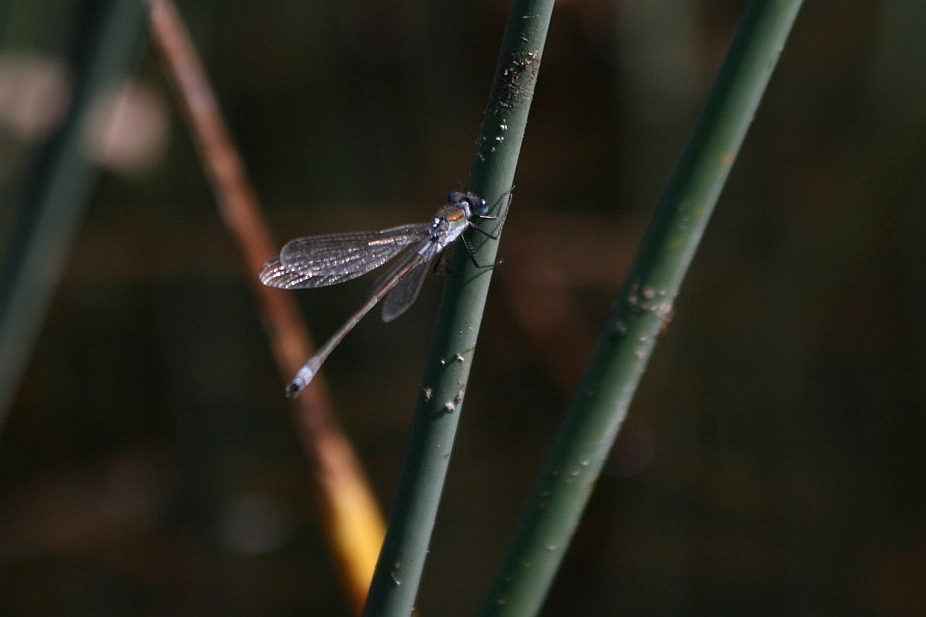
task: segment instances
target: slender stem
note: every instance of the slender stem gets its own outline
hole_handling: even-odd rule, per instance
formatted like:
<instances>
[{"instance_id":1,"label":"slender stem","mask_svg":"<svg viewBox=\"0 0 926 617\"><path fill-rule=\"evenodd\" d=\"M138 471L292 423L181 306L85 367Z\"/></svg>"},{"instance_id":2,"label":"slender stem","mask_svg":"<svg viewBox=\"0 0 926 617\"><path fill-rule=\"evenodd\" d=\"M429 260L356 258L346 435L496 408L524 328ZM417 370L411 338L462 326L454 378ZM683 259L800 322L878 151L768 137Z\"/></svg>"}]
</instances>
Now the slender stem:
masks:
<instances>
[{"instance_id":1,"label":"slender stem","mask_svg":"<svg viewBox=\"0 0 926 617\"><path fill-rule=\"evenodd\" d=\"M673 302L798 11L801 0L754 0L748 9L717 78L704 109L653 220L565 422L527 506L513 542L483 608L482 617L535 615L543 602L639 382L659 334L671 314Z\"/></svg>"},{"instance_id":2,"label":"slender stem","mask_svg":"<svg viewBox=\"0 0 926 617\"><path fill-rule=\"evenodd\" d=\"M439 312L436 330L419 397L409 445L404 462L383 548L379 558L364 615L382 617L408 616L412 611L446 473L491 275L491 269L478 268L463 250L456 250ZM516 0L509 18L483 123L479 150L473 167L469 189L486 199L499 217L490 232L497 236L503 221L527 118L554 0ZM476 248L475 261L482 264L494 263L498 242L468 230L468 241Z\"/></svg>"},{"instance_id":3,"label":"slender stem","mask_svg":"<svg viewBox=\"0 0 926 617\"><path fill-rule=\"evenodd\" d=\"M148 0L152 36L188 120L205 169L211 182L222 218L236 243L259 308L274 357L282 375L288 380L312 352L308 333L291 293L260 284L257 274L260 266L276 252L256 194L248 178L243 161L232 139L207 76L177 9L170 0ZM323 380L317 380L293 406L303 448L312 464L319 490L319 499L329 543L351 603L359 611L364 601L373 569L375 556L384 534L382 518L375 497L349 441L335 420Z\"/></svg>"},{"instance_id":4,"label":"slender stem","mask_svg":"<svg viewBox=\"0 0 926 617\"><path fill-rule=\"evenodd\" d=\"M80 42L79 57L74 68L78 76L74 97L66 118L39 156L34 157L34 166L10 235L10 246L0 260L0 424L20 378L83 216L86 203L97 179L98 165L87 157L85 138L93 107L101 95L126 75L138 54L144 34L144 12L135 0L113 0L93 8L92 23L87 24L86 35Z\"/></svg>"}]
</instances>

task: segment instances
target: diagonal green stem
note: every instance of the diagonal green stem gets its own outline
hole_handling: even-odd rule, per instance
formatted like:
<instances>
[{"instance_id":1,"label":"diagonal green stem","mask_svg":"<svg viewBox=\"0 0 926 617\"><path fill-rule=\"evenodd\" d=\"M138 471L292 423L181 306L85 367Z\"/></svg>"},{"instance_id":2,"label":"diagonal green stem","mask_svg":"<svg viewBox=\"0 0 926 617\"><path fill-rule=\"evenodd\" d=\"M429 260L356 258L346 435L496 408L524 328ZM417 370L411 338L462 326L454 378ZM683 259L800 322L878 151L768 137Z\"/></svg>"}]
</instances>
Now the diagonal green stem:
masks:
<instances>
[{"instance_id":1,"label":"diagonal green stem","mask_svg":"<svg viewBox=\"0 0 926 617\"><path fill-rule=\"evenodd\" d=\"M513 542L483 608L482 617L535 615L541 606L641 378L659 334L671 312L676 295L798 11L801 0L754 0L748 8L689 142L653 220L565 422L529 502Z\"/></svg>"},{"instance_id":2,"label":"diagonal green stem","mask_svg":"<svg viewBox=\"0 0 926 617\"><path fill-rule=\"evenodd\" d=\"M137 0L112 0L98 5L94 12L79 56L77 88L66 119L35 161L11 238L11 244L0 262L0 426L38 333L85 210L87 200L98 176L98 165L86 156L86 132L93 106L99 98L130 70L144 39L144 11Z\"/></svg>"},{"instance_id":3,"label":"diagonal green stem","mask_svg":"<svg viewBox=\"0 0 926 617\"><path fill-rule=\"evenodd\" d=\"M364 616L408 616L412 611L446 473L491 275L491 268L476 268L465 251L457 250L439 312L436 330L419 397L409 445L403 465L383 547L378 561ZM472 171L469 189L486 199L493 207L492 213L499 217L493 224L483 221L480 225L495 235L500 231L514 174L554 0L516 0L509 19L483 124L478 155ZM476 248L475 259L481 264L492 264L498 243L470 230L467 241Z\"/></svg>"}]
</instances>

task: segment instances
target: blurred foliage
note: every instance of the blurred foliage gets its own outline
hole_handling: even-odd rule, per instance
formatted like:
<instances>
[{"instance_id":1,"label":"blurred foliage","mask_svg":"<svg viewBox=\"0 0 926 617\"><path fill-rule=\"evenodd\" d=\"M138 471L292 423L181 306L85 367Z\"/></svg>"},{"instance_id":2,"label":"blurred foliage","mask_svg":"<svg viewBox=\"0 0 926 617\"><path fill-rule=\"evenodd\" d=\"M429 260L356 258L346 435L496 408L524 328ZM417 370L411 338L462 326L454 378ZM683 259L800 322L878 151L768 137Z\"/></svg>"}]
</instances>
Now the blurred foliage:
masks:
<instances>
[{"instance_id":1,"label":"blurred foliage","mask_svg":"<svg viewBox=\"0 0 926 617\"><path fill-rule=\"evenodd\" d=\"M923 188L925 7L917 3L826 0L804 6L638 396L543 614L714 614L920 615L926 612L926 464L926 334ZM167 149L147 169L103 175L0 439L0 602L5 614L344 614L347 610L316 524L307 472L244 278L190 143L173 107L166 103ZM740 16L745 3L625 0L618 3L562 1L554 14L497 271L419 602L423 614L464 615L475 611L629 262ZM237 2L179 2L280 242L300 234L389 226L428 218L447 191L465 183L506 14L506 3ZM333 355L325 369L341 414L386 506L393 490L441 283L432 280L410 313L389 326L367 319ZM0 5L0 70L23 56L66 63L82 1L13 0ZM24 89L0 82L0 239L6 242L23 171L39 142L12 129L10 94ZM298 294L317 339L331 332L367 293L364 282ZM171 94L150 51L135 73L167 102Z\"/></svg>"}]
</instances>

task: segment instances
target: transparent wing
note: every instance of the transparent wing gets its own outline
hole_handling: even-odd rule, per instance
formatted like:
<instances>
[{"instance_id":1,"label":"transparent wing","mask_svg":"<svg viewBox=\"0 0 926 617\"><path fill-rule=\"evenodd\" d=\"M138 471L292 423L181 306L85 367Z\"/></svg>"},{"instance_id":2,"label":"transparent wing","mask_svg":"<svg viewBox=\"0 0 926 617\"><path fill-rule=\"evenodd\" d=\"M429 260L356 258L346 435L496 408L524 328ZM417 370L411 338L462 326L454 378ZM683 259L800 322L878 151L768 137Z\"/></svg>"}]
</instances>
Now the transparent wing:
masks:
<instances>
[{"instance_id":1,"label":"transparent wing","mask_svg":"<svg viewBox=\"0 0 926 617\"><path fill-rule=\"evenodd\" d=\"M311 284L306 284L308 277L303 273L296 272L291 270L282 265L279 259L275 257L269 260L262 265L259 273L259 277L262 283L268 286L286 289L291 289L311 286Z\"/></svg>"},{"instance_id":2,"label":"transparent wing","mask_svg":"<svg viewBox=\"0 0 926 617\"><path fill-rule=\"evenodd\" d=\"M336 284L358 277L386 263L410 244L427 239L429 232L429 223L413 225L405 225L375 232L353 232L301 237L288 242L282 249L279 257L270 260L263 265L259 275L262 282L267 285L289 289L318 287Z\"/></svg>"},{"instance_id":3,"label":"transparent wing","mask_svg":"<svg viewBox=\"0 0 926 617\"><path fill-rule=\"evenodd\" d=\"M388 323L397 318L407 310L415 301L420 291L429 270L433 257L442 249L438 244L432 243L425 251L411 254L408 259L417 261L395 285L388 294L383 302L382 315L383 321ZM409 260L403 260L398 261L396 267L392 268L383 275L378 282L387 283L392 270L400 270Z\"/></svg>"}]
</instances>

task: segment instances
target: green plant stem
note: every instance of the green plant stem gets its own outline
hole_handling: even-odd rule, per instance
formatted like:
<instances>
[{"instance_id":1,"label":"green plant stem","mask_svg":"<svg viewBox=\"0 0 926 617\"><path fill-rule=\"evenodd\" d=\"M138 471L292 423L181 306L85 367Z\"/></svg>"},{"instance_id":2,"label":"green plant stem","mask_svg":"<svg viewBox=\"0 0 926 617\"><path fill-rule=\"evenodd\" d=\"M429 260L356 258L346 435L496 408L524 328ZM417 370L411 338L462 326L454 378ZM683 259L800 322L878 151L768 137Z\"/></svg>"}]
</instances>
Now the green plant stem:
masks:
<instances>
[{"instance_id":1,"label":"green plant stem","mask_svg":"<svg viewBox=\"0 0 926 617\"><path fill-rule=\"evenodd\" d=\"M491 268L476 268L464 250L456 250L439 312L437 325L418 400L410 441L400 475L398 488L364 614L369 617L409 615L413 608L443 485L462 404L491 275ZM553 4L553 0L516 0L506 28L493 85L482 128L478 155L472 170L469 188L493 204L494 225L484 220L480 225L497 237L504 218ZM474 257L481 265L494 263L498 243L470 230L466 240L476 248Z\"/></svg>"},{"instance_id":2,"label":"green plant stem","mask_svg":"<svg viewBox=\"0 0 926 617\"><path fill-rule=\"evenodd\" d=\"M0 265L0 422L17 385L65 262L98 172L98 165L86 157L86 138L87 124L94 102L127 73L143 42L145 20L143 8L138 0L113 0L95 8L94 20L83 43L82 60L75 68L79 74L73 101L65 121L35 161L29 183L24 192L11 243Z\"/></svg>"},{"instance_id":3,"label":"green plant stem","mask_svg":"<svg viewBox=\"0 0 926 617\"><path fill-rule=\"evenodd\" d=\"M801 0L754 0L749 6L689 142L653 220L562 429L530 499L514 539L482 610L483 617L535 615L541 606L626 412L662 328L672 312L673 302L798 11Z\"/></svg>"}]
</instances>

